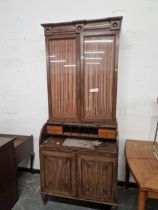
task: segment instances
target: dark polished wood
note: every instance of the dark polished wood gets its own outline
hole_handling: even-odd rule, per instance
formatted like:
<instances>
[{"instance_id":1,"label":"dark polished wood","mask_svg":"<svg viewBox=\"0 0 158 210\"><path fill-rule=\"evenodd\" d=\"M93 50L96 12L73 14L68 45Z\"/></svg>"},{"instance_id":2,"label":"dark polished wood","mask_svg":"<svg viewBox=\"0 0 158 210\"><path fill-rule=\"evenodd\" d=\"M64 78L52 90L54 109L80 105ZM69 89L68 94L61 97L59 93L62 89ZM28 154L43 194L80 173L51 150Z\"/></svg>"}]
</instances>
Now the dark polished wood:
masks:
<instances>
[{"instance_id":1,"label":"dark polished wood","mask_svg":"<svg viewBox=\"0 0 158 210\"><path fill-rule=\"evenodd\" d=\"M46 203L48 195L57 196L106 204L110 205L115 209L117 205L117 195L116 190L117 176L118 154L117 126L116 113L117 74L118 70L118 58L119 36L121 27L122 17L113 17L104 19L75 21L63 23L58 23L42 24L45 34L47 70L48 92L49 120L42 127L39 140L40 146L41 188L41 193L44 205Z\"/></svg>"},{"instance_id":2,"label":"dark polished wood","mask_svg":"<svg viewBox=\"0 0 158 210\"><path fill-rule=\"evenodd\" d=\"M17 200L18 196L17 190L16 173L15 154L13 140L9 140L5 139L3 140L1 137L0 146L0 209L4 210L8 210L12 209L13 206Z\"/></svg>"},{"instance_id":3,"label":"dark polished wood","mask_svg":"<svg viewBox=\"0 0 158 210\"><path fill-rule=\"evenodd\" d=\"M33 169L34 155L35 157L34 153L33 142L33 138L32 134L31 136L18 135L14 134L0 134L0 137L3 137L14 138L14 145L15 155L16 165L18 166L23 160L29 156L30 156L30 169L33 174Z\"/></svg>"}]
</instances>

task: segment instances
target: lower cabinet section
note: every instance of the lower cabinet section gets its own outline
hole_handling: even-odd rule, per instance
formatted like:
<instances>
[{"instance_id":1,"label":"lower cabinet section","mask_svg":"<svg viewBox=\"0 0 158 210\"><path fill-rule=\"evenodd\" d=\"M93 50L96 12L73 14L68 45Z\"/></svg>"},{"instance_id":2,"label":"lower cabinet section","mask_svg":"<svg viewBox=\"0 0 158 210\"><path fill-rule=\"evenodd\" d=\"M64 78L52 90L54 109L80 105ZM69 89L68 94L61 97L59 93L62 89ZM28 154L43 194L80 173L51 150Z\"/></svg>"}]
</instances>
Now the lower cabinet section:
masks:
<instances>
[{"instance_id":1,"label":"lower cabinet section","mask_svg":"<svg viewBox=\"0 0 158 210\"><path fill-rule=\"evenodd\" d=\"M78 199L104 203L107 204L116 205L116 196L117 174L117 156L109 156L103 153L99 153L94 151L93 152L88 150L82 152L82 149L75 150L71 149L71 151L65 150L60 151L56 150L51 150L41 147L40 151L41 173L41 192L43 196L43 201L46 202L46 195L54 195L61 196Z\"/></svg>"}]
</instances>

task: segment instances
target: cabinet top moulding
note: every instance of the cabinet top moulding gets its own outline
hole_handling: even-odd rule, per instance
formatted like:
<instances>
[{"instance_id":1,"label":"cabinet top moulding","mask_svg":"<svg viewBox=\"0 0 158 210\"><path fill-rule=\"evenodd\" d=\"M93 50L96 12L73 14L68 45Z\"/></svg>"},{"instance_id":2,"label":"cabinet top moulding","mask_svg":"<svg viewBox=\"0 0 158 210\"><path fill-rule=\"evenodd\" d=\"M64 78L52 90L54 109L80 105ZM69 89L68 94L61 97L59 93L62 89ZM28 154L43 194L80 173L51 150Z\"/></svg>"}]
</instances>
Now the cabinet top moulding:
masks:
<instances>
[{"instance_id":1,"label":"cabinet top moulding","mask_svg":"<svg viewBox=\"0 0 158 210\"><path fill-rule=\"evenodd\" d=\"M118 30L118 32L121 28L122 19L123 17L121 16L117 16L119 17L112 17L100 19L84 20L78 20L69 22L51 23L41 24L45 29L45 35L51 35L55 33L65 33L65 32L69 33L73 32L79 33L83 31L87 31L100 29L114 31L114 30Z\"/></svg>"}]
</instances>

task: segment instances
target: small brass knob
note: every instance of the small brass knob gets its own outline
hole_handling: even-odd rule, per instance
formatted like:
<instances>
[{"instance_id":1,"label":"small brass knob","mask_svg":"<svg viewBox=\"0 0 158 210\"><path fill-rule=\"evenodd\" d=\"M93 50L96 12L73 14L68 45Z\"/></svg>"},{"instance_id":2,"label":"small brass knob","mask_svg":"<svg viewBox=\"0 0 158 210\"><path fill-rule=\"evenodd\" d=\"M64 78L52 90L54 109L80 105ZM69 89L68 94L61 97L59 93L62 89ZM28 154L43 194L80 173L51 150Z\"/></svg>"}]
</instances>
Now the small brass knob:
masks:
<instances>
[{"instance_id":1,"label":"small brass knob","mask_svg":"<svg viewBox=\"0 0 158 210\"><path fill-rule=\"evenodd\" d=\"M113 22L113 26L114 28L118 26L119 25L115 22L114 24Z\"/></svg>"},{"instance_id":2,"label":"small brass knob","mask_svg":"<svg viewBox=\"0 0 158 210\"><path fill-rule=\"evenodd\" d=\"M50 28L47 28L46 31L46 33L49 33L50 32Z\"/></svg>"},{"instance_id":3,"label":"small brass knob","mask_svg":"<svg viewBox=\"0 0 158 210\"><path fill-rule=\"evenodd\" d=\"M82 28L80 25L76 28L79 30L83 29Z\"/></svg>"}]
</instances>

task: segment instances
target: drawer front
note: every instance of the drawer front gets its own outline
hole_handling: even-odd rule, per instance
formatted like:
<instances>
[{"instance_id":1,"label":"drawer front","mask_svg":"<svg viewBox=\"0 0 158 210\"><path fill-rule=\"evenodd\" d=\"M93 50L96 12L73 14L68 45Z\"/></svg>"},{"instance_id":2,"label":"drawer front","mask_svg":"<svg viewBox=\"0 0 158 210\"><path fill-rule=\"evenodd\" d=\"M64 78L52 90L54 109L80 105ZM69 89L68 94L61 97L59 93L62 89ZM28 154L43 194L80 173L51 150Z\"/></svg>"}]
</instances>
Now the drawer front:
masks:
<instances>
[{"instance_id":1,"label":"drawer front","mask_svg":"<svg viewBox=\"0 0 158 210\"><path fill-rule=\"evenodd\" d=\"M101 138L116 139L117 137L117 131L115 130L103 129L99 129L98 132L98 137Z\"/></svg>"},{"instance_id":2,"label":"drawer front","mask_svg":"<svg viewBox=\"0 0 158 210\"><path fill-rule=\"evenodd\" d=\"M62 135L63 134L63 130L61 126L47 126L47 133L49 134Z\"/></svg>"}]
</instances>

